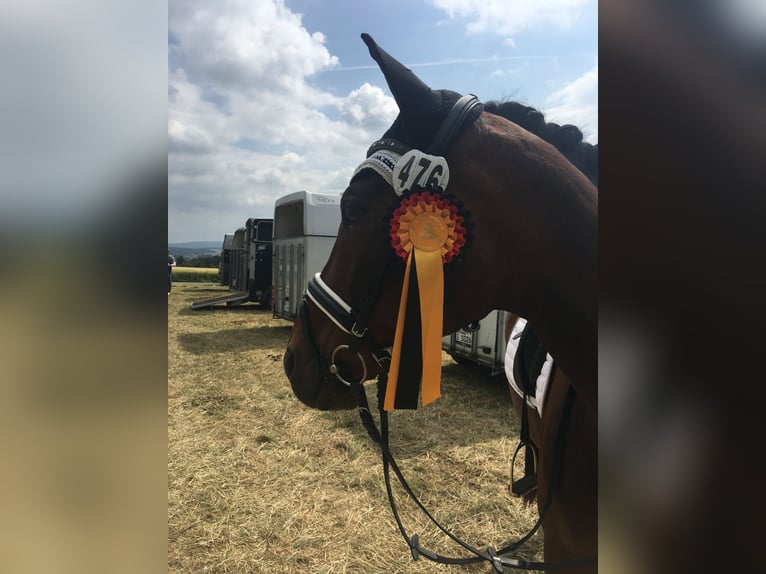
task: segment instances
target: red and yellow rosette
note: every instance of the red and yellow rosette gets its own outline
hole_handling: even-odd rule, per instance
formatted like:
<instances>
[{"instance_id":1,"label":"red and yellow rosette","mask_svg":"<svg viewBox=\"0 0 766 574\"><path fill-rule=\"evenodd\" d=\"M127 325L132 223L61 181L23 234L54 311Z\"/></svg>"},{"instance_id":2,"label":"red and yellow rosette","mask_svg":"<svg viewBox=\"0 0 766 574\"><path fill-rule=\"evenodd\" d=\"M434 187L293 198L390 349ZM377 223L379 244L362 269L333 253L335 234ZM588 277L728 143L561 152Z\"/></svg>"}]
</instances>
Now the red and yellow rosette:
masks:
<instances>
[{"instance_id":1,"label":"red and yellow rosette","mask_svg":"<svg viewBox=\"0 0 766 574\"><path fill-rule=\"evenodd\" d=\"M389 377L383 408L389 412L394 409L401 359L407 301L409 293L410 273L413 259L415 263L420 306L422 341L422 377L421 396L422 404L426 405L440 396L441 350L443 318L444 284L443 265L451 261L465 244L464 218L459 214L456 206L440 195L427 192L418 192L404 198L393 214L390 226L390 238L396 253L404 259L406 263L404 279L395 333Z\"/></svg>"}]
</instances>

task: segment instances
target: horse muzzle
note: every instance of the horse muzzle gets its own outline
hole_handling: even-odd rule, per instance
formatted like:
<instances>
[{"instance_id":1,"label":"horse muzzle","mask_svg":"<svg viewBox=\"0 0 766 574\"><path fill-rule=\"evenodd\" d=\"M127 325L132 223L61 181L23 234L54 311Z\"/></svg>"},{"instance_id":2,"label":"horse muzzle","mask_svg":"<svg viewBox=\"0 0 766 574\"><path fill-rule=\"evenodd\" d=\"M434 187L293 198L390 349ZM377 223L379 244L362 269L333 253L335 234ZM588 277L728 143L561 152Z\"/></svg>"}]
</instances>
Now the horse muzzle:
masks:
<instances>
[{"instance_id":1,"label":"horse muzzle","mask_svg":"<svg viewBox=\"0 0 766 574\"><path fill-rule=\"evenodd\" d=\"M336 364L336 360L340 361L342 356L350 361L353 355L346 349L341 349L344 345L339 346L333 354L333 362L327 369L323 368L317 356L307 343L303 340L297 328L284 355L283 364L288 379L297 398L307 406L321 410L347 410L357 407L357 397L351 386L359 381L363 382L366 377L366 365L351 368ZM362 359L360 355L356 360Z\"/></svg>"},{"instance_id":2,"label":"horse muzzle","mask_svg":"<svg viewBox=\"0 0 766 574\"><path fill-rule=\"evenodd\" d=\"M284 368L296 396L306 405L323 410L349 409L358 406L356 400L364 382L385 368L389 355L385 350L360 352L363 344L368 338L367 320L376 297L367 297L360 310L355 310L321 279L319 272L310 280L299 307L298 314L284 358ZM309 302L324 319L321 332L316 331L309 316ZM320 342L326 353L320 349ZM333 339L337 343L332 346Z\"/></svg>"}]
</instances>

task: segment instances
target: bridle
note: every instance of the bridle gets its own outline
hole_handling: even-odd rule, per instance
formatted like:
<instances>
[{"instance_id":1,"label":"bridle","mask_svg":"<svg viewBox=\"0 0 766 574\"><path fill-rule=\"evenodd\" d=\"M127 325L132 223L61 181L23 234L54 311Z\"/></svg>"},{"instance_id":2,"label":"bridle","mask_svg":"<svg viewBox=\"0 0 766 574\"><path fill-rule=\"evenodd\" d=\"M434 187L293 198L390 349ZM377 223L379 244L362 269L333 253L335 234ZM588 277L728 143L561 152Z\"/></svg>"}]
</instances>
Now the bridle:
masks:
<instances>
[{"instance_id":1,"label":"bridle","mask_svg":"<svg viewBox=\"0 0 766 574\"><path fill-rule=\"evenodd\" d=\"M502 574L505 567L540 571L580 566L596 562L594 557L585 559L554 562L539 562L507 557L502 555L514 550L529 540L540 527L552 499L552 489L549 488L547 498L536 523L526 535L496 551L491 547L481 550L465 542L440 524L430 513L411 489L389 450L388 414L382 407L388 375L389 351L374 342L368 331L369 318L378 298L384 276L392 257L381 261L371 272L367 292L357 306L350 305L325 282L319 272L310 279L299 307L303 335L321 366L343 384L355 391L361 420L371 438L380 446L389 503L400 531L410 548L414 560L422 556L434 562L445 564L467 564L485 561L490 563L495 572ZM392 469L403 488L416 504L439 529L472 555L465 557L449 557L427 550L420 545L418 534L408 535L399 515L391 487L390 474ZM468 118L482 107L476 96L468 95L460 98L452 107L428 148L429 153L441 154L460 132ZM322 355L312 335L308 309L310 302L341 331L351 337L348 344L337 344L328 361ZM383 139L374 143L368 151L366 160L355 173L371 167L391 183L387 168L394 159L410 150L409 146L392 139ZM367 380L368 368L360 349L365 341L372 350L371 355L379 367L378 384L378 406L381 427L379 431L370 410L363 384ZM561 461L566 429L574 394L570 386L558 432L553 460L553 476L557 476ZM336 361L340 354L354 354L362 366L362 376L357 380L347 380L341 373Z\"/></svg>"},{"instance_id":2,"label":"bridle","mask_svg":"<svg viewBox=\"0 0 766 574\"><path fill-rule=\"evenodd\" d=\"M367 365L359 349L364 339L369 339L367 325L373 308L378 298L382 281L391 258L379 262L378 266L372 271L366 294L357 306L353 307L324 282L319 272L310 278L299 307L299 314L304 325L303 333L310 341L320 363L345 386L350 386L354 383L343 377L335 359L342 352L349 352L356 355L362 367L363 376L357 383L361 385L366 379L368 371ZM466 95L459 98L449 111L428 146L428 153L439 155L453 142L468 121L481 112L482 105L475 95ZM350 343L336 346L331 355L329 362L323 359L312 339L308 327L308 305L310 301L343 332L353 337ZM371 169L379 174L391 185L391 175L397 158L409 151L411 147L394 139L384 138L373 143L367 151L367 158L356 170L354 176L366 169ZM381 369L385 369L385 365L390 358L389 351L372 342L372 356Z\"/></svg>"}]
</instances>

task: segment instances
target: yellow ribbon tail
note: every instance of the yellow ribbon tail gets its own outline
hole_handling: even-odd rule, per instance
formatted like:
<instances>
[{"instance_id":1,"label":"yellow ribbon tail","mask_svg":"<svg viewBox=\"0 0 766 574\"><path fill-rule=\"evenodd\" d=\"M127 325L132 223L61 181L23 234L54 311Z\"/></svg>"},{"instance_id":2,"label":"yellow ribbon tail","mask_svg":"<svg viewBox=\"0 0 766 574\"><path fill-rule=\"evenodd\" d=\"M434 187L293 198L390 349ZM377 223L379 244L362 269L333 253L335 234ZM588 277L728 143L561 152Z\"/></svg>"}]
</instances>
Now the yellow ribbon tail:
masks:
<instances>
[{"instance_id":1,"label":"yellow ribbon tail","mask_svg":"<svg viewBox=\"0 0 766 574\"><path fill-rule=\"evenodd\" d=\"M394 407L400 367L403 336L410 276L411 264L413 255L412 250L407 259L397 321L395 333L388 379L384 401L384 411L393 411Z\"/></svg>"},{"instance_id":2,"label":"yellow ribbon tail","mask_svg":"<svg viewBox=\"0 0 766 574\"><path fill-rule=\"evenodd\" d=\"M413 248L416 260L416 269L420 299L421 322L422 328L422 350L423 368L421 394L422 405L424 406L440 397L440 388L442 345L444 285L443 263L440 251L424 251ZM399 331L399 327L397 323L397 336ZM409 260L407 273L409 272ZM402 312L400 306L400 318Z\"/></svg>"}]
</instances>

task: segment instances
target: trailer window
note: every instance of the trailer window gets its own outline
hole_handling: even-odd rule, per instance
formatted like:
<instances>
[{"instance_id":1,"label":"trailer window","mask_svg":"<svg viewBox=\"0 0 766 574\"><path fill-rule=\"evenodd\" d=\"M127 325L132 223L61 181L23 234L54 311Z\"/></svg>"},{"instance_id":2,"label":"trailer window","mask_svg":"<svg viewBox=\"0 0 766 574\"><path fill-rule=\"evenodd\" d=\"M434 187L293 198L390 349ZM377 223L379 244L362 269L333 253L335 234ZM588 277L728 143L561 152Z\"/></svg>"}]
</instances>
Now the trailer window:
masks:
<instances>
[{"instance_id":1,"label":"trailer window","mask_svg":"<svg viewBox=\"0 0 766 574\"><path fill-rule=\"evenodd\" d=\"M257 224L256 233L256 241L260 241L271 242L272 238L273 229L272 222L262 221Z\"/></svg>"},{"instance_id":2,"label":"trailer window","mask_svg":"<svg viewBox=\"0 0 766 574\"><path fill-rule=\"evenodd\" d=\"M304 234L303 225L303 214L304 207L303 202L295 202L278 206L275 210L274 233L274 239L284 239L288 238L299 237Z\"/></svg>"}]
</instances>

